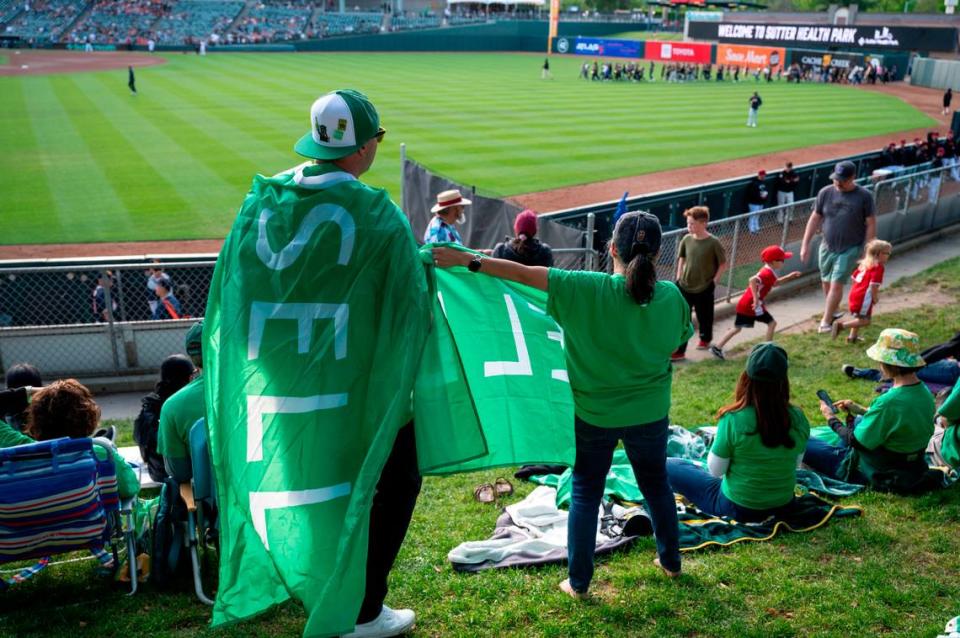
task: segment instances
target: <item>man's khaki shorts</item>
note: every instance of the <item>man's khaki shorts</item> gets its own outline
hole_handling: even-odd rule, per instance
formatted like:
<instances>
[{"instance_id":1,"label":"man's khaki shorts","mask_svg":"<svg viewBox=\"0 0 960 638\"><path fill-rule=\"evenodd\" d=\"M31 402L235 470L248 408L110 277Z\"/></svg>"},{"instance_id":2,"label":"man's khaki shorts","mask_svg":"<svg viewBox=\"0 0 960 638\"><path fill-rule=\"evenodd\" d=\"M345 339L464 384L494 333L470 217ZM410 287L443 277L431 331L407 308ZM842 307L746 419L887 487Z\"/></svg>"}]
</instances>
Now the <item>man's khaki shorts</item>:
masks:
<instances>
[{"instance_id":1,"label":"man's khaki shorts","mask_svg":"<svg viewBox=\"0 0 960 638\"><path fill-rule=\"evenodd\" d=\"M822 282L837 282L846 283L856 267L861 251L858 245L839 253L830 251L822 241L819 250L819 266Z\"/></svg>"}]
</instances>

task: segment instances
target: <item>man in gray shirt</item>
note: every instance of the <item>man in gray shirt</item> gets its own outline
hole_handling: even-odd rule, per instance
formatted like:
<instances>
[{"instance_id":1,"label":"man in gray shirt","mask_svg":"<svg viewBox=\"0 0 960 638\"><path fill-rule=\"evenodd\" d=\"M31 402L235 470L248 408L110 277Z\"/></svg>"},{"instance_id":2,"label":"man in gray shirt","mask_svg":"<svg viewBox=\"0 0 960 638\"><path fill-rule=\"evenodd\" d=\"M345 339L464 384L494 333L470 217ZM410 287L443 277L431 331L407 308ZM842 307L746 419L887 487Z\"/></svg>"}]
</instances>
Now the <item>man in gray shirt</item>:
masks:
<instances>
[{"instance_id":1,"label":"man in gray shirt","mask_svg":"<svg viewBox=\"0 0 960 638\"><path fill-rule=\"evenodd\" d=\"M825 187L818 192L814 209L806 226L800 254L802 263L808 262L810 243L816 232L822 228L823 236L819 249L819 266L825 301L824 311L818 330L821 334L829 332L842 297L844 284L854 270L865 243L876 237L875 203L871 192L855 184L856 168L853 163L844 161L837 164L831 177L833 184Z\"/></svg>"}]
</instances>

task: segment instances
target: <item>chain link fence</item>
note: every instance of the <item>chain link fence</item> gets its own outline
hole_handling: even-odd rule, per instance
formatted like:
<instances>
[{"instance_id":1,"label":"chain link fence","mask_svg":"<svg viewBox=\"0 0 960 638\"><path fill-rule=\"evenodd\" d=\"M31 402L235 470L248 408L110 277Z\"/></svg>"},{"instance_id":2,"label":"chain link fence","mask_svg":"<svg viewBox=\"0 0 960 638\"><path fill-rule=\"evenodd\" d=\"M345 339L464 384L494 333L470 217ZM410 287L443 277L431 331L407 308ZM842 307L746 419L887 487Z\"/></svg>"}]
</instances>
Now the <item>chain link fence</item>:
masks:
<instances>
[{"instance_id":1,"label":"chain link fence","mask_svg":"<svg viewBox=\"0 0 960 638\"><path fill-rule=\"evenodd\" d=\"M208 261L0 268L0 366L4 369L22 360L35 364L48 376L112 376L156 371L165 356L183 351L183 336L191 324L203 315L214 264L213 255ZM883 176L866 178L860 182L875 194L878 220L877 235L896 244L960 222L960 172L955 165L896 177ZM815 200L811 198L785 205L714 221L707 227L725 246L729 267L715 293L717 301L734 299L746 288L748 280L761 267L760 252L767 245L778 244L795 253L783 270L816 271L816 258L801 264L799 254L804 230ZM612 272L612 262L597 226L598 219L591 212L582 227L582 247L554 249L556 267ZM180 303L180 319L156 320L152 318L157 296L148 284L151 269L160 268L171 280L173 293ZM658 264L658 276L665 280L675 280L677 247L686 230L665 232ZM810 247L815 256L820 242L817 237Z\"/></svg>"},{"instance_id":2,"label":"chain link fence","mask_svg":"<svg viewBox=\"0 0 960 638\"><path fill-rule=\"evenodd\" d=\"M780 245L795 254L784 264L784 272L798 270L806 274L818 270L816 255L819 247L820 235L814 238L809 249L812 256L807 263L801 263L799 253L806 225L815 203L814 197L783 205L713 221L708 226L708 230L720 240L726 251L728 267L715 291L717 302L734 300L747 288L749 279L762 267L760 252L769 245ZM895 244L960 222L960 165L923 170L897 177L883 174L861 178L858 183L872 191L876 200L877 235ZM594 213L589 213L586 236L594 235L594 249L573 249L554 251L556 266L564 268L587 268L588 253L595 270L612 272L612 265L605 243L594 231ZM682 229L664 233L657 267L659 279L676 280L677 252L680 241L687 231Z\"/></svg>"},{"instance_id":3,"label":"chain link fence","mask_svg":"<svg viewBox=\"0 0 960 638\"><path fill-rule=\"evenodd\" d=\"M0 268L0 367L4 368L21 361L33 363L47 376L100 376L155 371L166 356L183 351L183 336L193 322L204 315L214 260L198 262L182 262L34 267ZM173 318L167 310L163 320L154 320L156 307L161 303L151 279L169 281L169 291L177 301L167 304L173 309Z\"/></svg>"}]
</instances>

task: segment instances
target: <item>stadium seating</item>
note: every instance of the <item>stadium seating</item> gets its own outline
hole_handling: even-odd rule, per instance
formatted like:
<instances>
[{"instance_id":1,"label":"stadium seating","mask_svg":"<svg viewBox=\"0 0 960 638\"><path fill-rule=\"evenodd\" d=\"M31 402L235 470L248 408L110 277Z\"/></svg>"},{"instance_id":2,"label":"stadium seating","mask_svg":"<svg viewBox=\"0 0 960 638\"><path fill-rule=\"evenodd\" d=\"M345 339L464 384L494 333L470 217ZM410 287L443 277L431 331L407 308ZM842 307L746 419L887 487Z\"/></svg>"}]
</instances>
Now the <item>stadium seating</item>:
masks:
<instances>
[{"instance_id":1,"label":"stadium seating","mask_svg":"<svg viewBox=\"0 0 960 638\"><path fill-rule=\"evenodd\" d=\"M154 26L157 42L167 44L180 44L190 41L206 40L213 34L222 35L244 7L244 2L237 1L215 2L200 0L181 0L170 8L169 14L160 19Z\"/></svg>"},{"instance_id":2,"label":"stadium seating","mask_svg":"<svg viewBox=\"0 0 960 638\"><path fill-rule=\"evenodd\" d=\"M313 8L309 3L289 2L262 2L250 8L247 14L233 30L234 39L240 42L250 43L263 42L274 42L297 39L307 37L308 23Z\"/></svg>"},{"instance_id":3,"label":"stadium seating","mask_svg":"<svg viewBox=\"0 0 960 638\"><path fill-rule=\"evenodd\" d=\"M0 0L0 25L4 25L7 23L19 13L23 7L23 3L22 0Z\"/></svg>"},{"instance_id":4,"label":"stadium seating","mask_svg":"<svg viewBox=\"0 0 960 638\"><path fill-rule=\"evenodd\" d=\"M337 13L327 12L318 14L316 18L318 32L325 36L355 33L378 33L383 20L383 13L361 12Z\"/></svg>"},{"instance_id":5,"label":"stadium seating","mask_svg":"<svg viewBox=\"0 0 960 638\"><path fill-rule=\"evenodd\" d=\"M398 14L393 16L392 25L392 30L405 30L431 28L436 28L440 26L440 17L435 15L409 14Z\"/></svg>"},{"instance_id":6,"label":"stadium seating","mask_svg":"<svg viewBox=\"0 0 960 638\"><path fill-rule=\"evenodd\" d=\"M124 3L113 0L99 0L88 15L76 24L64 38L68 42L83 42L87 38L98 43L117 43L141 39L149 36L151 28L165 12L166 6L152 0L128 0Z\"/></svg>"},{"instance_id":7,"label":"stadium seating","mask_svg":"<svg viewBox=\"0 0 960 638\"><path fill-rule=\"evenodd\" d=\"M26 39L31 39L38 43L56 42L60 35L91 3L80 0L37 0L29 3L29 10L25 10L7 27L5 35L11 35Z\"/></svg>"}]
</instances>

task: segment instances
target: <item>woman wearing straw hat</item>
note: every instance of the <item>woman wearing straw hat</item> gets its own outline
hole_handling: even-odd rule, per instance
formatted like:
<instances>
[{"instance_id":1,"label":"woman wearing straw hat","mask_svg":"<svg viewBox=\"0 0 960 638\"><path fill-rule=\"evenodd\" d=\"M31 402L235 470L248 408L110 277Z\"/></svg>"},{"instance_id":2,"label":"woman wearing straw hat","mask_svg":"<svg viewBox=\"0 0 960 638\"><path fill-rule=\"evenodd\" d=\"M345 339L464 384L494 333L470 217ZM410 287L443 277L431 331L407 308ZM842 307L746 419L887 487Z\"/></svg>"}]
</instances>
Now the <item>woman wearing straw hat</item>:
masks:
<instances>
[{"instance_id":1,"label":"woman wearing straw hat","mask_svg":"<svg viewBox=\"0 0 960 638\"><path fill-rule=\"evenodd\" d=\"M459 191L454 189L441 192L437 196L437 203L430 209L434 216L424 234L423 240L425 244L440 243L454 243L463 245L462 239L454 224L464 222L464 207L471 204L471 200L464 198Z\"/></svg>"},{"instance_id":2,"label":"woman wearing straw hat","mask_svg":"<svg viewBox=\"0 0 960 638\"><path fill-rule=\"evenodd\" d=\"M529 266L443 246L432 249L437 267L466 267L471 271L524 284L548 292L547 310L563 329L567 364L575 405L576 454L568 530L569 577L559 585L564 592L575 598L585 598L593 575L598 516L605 481L617 443L622 439L652 520L658 555L655 563L668 577L680 576L679 534L674 497L667 478L666 460L672 375L670 354L693 334L689 307L674 283L657 280L656 261L661 245L661 228L656 216L642 212L631 212L619 217L609 249L614 265L614 274Z\"/></svg>"},{"instance_id":3,"label":"woman wearing straw hat","mask_svg":"<svg viewBox=\"0 0 960 638\"><path fill-rule=\"evenodd\" d=\"M820 410L840 439L839 445L831 445L815 438L808 440L803 461L814 470L837 479L893 491L908 492L920 482L927 470L924 452L933 433L935 408L934 397L926 386L917 377L915 372L926 364L920 354L919 338L915 333L896 328L883 330L876 343L866 351L867 356L879 363L885 377L893 379L893 386L874 400L868 409L849 400L836 401L832 406L821 400ZM835 415L834 409L844 410L848 415L845 424Z\"/></svg>"}]
</instances>

